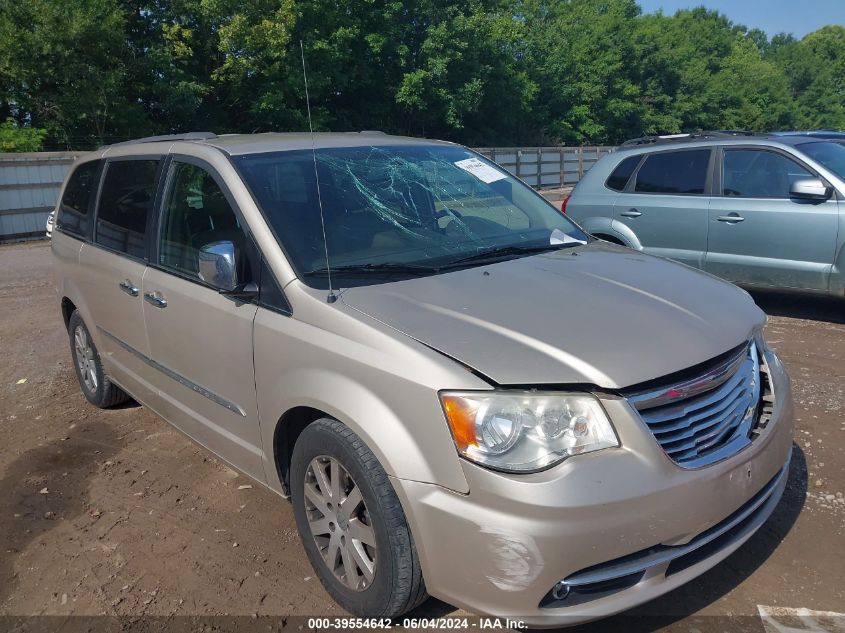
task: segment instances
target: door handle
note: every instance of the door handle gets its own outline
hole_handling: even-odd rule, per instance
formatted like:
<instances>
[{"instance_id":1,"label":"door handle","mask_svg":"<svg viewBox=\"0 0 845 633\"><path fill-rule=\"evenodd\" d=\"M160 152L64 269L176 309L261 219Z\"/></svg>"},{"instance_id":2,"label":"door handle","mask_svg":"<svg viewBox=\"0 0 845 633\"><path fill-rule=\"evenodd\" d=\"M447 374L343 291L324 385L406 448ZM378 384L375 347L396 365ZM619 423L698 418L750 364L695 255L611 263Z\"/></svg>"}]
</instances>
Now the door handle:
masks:
<instances>
[{"instance_id":1,"label":"door handle","mask_svg":"<svg viewBox=\"0 0 845 633\"><path fill-rule=\"evenodd\" d=\"M621 212L620 215L623 217L628 217L632 218L639 217L643 214L634 208L630 209L631 210Z\"/></svg>"},{"instance_id":2,"label":"door handle","mask_svg":"<svg viewBox=\"0 0 845 633\"><path fill-rule=\"evenodd\" d=\"M744 221L745 218L736 214L731 214L726 216L718 216L716 221L724 222L732 224L738 223Z\"/></svg>"},{"instance_id":3,"label":"door handle","mask_svg":"<svg viewBox=\"0 0 845 633\"><path fill-rule=\"evenodd\" d=\"M131 296L137 297L139 293L139 289L133 285L129 279L126 279L118 284L122 291Z\"/></svg>"},{"instance_id":4,"label":"door handle","mask_svg":"<svg viewBox=\"0 0 845 633\"><path fill-rule=\"evenodd\" d=\"M155 307L159 308L163 308L167 307L167 300L157 292L151 293L144 293L144 299L149 303Z\"/></svg>"}]
</instances>

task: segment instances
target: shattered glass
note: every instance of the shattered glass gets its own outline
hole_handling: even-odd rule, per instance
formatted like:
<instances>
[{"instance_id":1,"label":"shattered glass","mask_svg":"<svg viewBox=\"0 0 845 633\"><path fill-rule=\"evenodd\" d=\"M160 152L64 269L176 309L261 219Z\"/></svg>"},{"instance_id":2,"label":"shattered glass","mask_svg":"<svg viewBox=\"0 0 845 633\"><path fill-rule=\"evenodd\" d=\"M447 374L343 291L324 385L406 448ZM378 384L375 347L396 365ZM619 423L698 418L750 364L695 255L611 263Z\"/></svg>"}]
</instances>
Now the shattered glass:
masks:
<instances>
[{"instance_id":1,"label":"shattered glass","mask_svg":"<svg viewBox=\"0 0 845 633\"><path fill-rule=\"evenodd\" d=\"M313 152L300 150L241 156L236 162L294 267L302 274L326 268L326 250L331 268L407 264L435 267L493 249L562 244L561 233L580 244L588 240L585 234L531 189L500 168L462 147L446 145L413 144L317 149L315 170ZM306 283L318 284L322 282L305 279Z\"/></svg>"}]
</instances>

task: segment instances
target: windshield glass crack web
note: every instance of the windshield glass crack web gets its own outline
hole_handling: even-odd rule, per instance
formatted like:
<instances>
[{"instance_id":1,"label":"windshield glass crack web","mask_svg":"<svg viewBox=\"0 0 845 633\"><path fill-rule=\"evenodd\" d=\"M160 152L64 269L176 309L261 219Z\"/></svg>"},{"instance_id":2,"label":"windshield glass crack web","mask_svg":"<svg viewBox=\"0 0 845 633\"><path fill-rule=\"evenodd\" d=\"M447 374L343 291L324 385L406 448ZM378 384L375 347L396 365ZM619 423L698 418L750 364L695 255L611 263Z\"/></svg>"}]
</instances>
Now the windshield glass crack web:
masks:
<instances>
[{"instance_id":1,"label":"windshield glass crack web","mask_svg":"<svg viewBox=\"0 0 845 633\"><path fill-rule=\"evenodd\" d=\"M331 269L341 268L347 279L355 272L371 276L365 283L379 283L373 276L437 272L451 265L477 265L467 258L495 251L503 258L523 256L522 248L536 250L562 244L561 232L581 243L588 241L586 235L539 195L498 166L460 146L410 143L378 146L326 147L316 149L319 194L311 154L296 150L243 156L239 164L284 249L298 270L317 278L325 274L327 249ZM323 242L318 198L322 203L326 238ZM306 284L323 284L321 280L307 279Z\"/></svg>"}]
</instances>

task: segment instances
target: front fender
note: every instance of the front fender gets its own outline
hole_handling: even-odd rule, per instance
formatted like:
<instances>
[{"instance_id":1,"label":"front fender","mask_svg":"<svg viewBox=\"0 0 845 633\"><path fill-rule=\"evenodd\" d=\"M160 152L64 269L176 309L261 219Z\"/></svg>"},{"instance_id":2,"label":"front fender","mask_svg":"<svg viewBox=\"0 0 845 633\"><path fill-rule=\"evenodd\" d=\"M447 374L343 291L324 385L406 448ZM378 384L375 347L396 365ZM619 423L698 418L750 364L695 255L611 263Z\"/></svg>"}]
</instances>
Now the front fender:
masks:
<instances>
[{"instance_id":1,"label":"front fender","mask_svg":"<svg viewBox=\"0 0 845 633\"><path fill-rule=\"evenodd\" d=\"M625 245L638 250L642 250L642 245L634 233L629 227L606 216L595 216L583 219L580 223L581 227L589 233L595 235L606 235L618 239Z\"/></svg>"},{"instance_id":2,"label":"front fender","mask_svg":"<svg viewBox=\"0 0 845 633\"><path fill-rule=\"evenodd\" d=\"M615 235L619 237L625 244L631 248L638 250L642 250L643 246L634 231L629 227L623 223L613 219L612 224L612 229Z\"/></svg>"},{"instance_id":3,"label":"front fender","mask_svg":"<svg viewBox=\"0 0 845 633\"><path fill-rule=\"evenodd\" d=\"M367 348L346 337L340 337L301 321L259 309L255 324L255 372L262 441L267 479L275 490L282 491L282 485L274 458L276 432L286 413L297 407L317 409L347 425L366 443L390 476L435 484L463 493L468 492L468 485L437 394L438 389L453 385L480 387L479 380L455 364L454 369L438 354L401 335L394 339L374 339Z\"/></svg>"},{"instance_id":4,"label":"front fender","mask_svg":"<svg viewBox=\"0 0 845 633\"><path fill-rule=\"evenodd\" d=\"M346 376L331 371L309 370L280 377L286 392L298 394L296 398L282 399L278 405L286 412L296 407L308 407L319 410L343 423L358 435L372 451L388 475L399 478L438 483L459 492L468 492L468 486L458 463L457 453L451 439L439 449L440 455L427 454L416 435L409 432L407 416L402 416L378 395ZM427 435L436 437L447 426L435 394L434 403L418 402L415 408L425 424L433 426ZM276 426L283 423L283 414L272 430L261 434L265 455L273 455ZM274 464L268 464L268 478L280 479ZM443 467L448 473L450 462L458 469L449 476L444 477ZM331 394L331 399L325 398L326 394Z\"/></svg>"}]
</instances>

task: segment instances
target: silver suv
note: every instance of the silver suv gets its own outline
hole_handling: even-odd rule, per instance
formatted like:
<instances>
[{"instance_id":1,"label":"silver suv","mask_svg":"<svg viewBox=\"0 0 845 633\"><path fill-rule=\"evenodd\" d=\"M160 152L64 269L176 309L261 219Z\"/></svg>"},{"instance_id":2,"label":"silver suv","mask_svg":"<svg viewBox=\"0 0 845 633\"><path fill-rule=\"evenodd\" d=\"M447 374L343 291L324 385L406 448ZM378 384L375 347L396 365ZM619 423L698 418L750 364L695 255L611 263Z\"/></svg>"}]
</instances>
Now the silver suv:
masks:
<instances>
[{"instance_id":1,"label":"silver suv","mask_svg":"<svg viewBox=\"0 0 845 633\"><path fill-rule=\"evenodd\" d=\"M671 258L748 287L769 287L845 295L845 146L834 141L805 135L761 136L712 133L692 136L637 139L601 159L582 179L565 205L565 212L593 235L649 253Z\"/></svg>"},{"instance_id":2,"label":"silver suv","mask_svg":"<svg viewBox=\"0 0 845 633\"><path fill-rule=\"evenodd\" d=\"M52 244L58 293L81 391L92 404L106 408L133 397L242 472L292 502L302 544L321 582L338 603L358 616L395 617L415 607L429 594L470 610L547 626L593 619L642 603L696 577L738 548L770 516L786 485L792 438L792 406L788 376L760 333L766 317L741 289L683 266L590 238L529 187L461 145L371 133L309 135L220 136L195 134L113 145L84 157L71 172L61 195Z\"/></svg>"}]
</instances>

